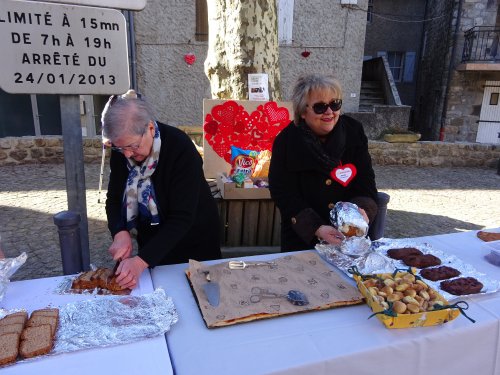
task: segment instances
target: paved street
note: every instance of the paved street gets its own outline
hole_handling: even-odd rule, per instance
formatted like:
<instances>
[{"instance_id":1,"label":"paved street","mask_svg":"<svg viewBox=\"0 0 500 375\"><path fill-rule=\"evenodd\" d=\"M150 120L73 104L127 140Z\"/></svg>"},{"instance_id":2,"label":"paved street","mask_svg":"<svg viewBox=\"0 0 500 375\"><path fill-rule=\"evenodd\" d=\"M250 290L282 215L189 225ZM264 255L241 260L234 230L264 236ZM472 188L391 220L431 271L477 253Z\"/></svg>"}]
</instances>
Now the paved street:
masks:
<instances>
[{"instance_id":1,"label":"paved street","mask_svg":"<svg viewBox=\"0 0 500 375\"><path fill-rule=\"evenodd\" d=\"M415 237L500 226L500 177L494 169L460 168L423 168L403 166L377 166L376 171L378 189L391 195L386 226L385 236L391 238ZM0 167L0 233L3 247L7 257L15 257L25 250L28 254L28 259L11 280L17 280L62 275L61 259L57 229L53 222L53 215L67 209L64 165L43 164ZM85 167L86 179L91 263L101 266L113 266L106 251L111 241L106 225L104 206L107 170L99 202L98 191L100 164L92 164Z\"/></svg>"}]
</instances>

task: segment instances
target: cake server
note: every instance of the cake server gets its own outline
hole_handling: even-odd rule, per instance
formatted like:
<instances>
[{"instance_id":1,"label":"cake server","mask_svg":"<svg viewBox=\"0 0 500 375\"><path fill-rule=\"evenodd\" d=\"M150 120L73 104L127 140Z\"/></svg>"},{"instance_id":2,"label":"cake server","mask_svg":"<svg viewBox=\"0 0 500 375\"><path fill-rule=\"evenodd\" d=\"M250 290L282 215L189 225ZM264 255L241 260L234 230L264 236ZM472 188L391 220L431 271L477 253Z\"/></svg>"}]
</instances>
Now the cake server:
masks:
<instances>
[{"instance_id":1,"label":"cake server","mask_svg":"<svg viewBox=\"0 0 500 375\"><path fill-rule=\"evenodd\" d=\"M220 287L218 283L211 280L209 271L203 271L204 274L207 281L203 286L202 286L208 301L210 305L216 307L219 305L220 299Z\"/></svg>"}]
</instances>

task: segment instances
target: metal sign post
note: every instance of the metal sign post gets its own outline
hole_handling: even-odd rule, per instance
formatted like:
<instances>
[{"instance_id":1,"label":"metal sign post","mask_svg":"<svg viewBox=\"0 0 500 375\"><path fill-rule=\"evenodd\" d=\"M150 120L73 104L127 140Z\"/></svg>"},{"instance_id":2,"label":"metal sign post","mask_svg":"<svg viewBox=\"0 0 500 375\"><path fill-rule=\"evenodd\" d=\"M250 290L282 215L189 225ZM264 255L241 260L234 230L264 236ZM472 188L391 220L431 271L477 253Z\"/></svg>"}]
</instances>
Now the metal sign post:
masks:
<instances>
[{"instance_id":1,"label":"metal sign post","mask_svg":"<svg viewBox=\"0 0 500 375\"><path fill-rule=\"evenodd\" d=\"M0 0L0 50L4 52L0 54L0 87L9 93L52 94L62 94L60 100L68 206L69 210L79 213L81 217L80 228L83 268L88 271L90 262L82 136L79 98L79 94L119 94L127 91L130 85L129 80L126 20L118 10L56 4L34 1Z\"/></svg>"}]
</instances>

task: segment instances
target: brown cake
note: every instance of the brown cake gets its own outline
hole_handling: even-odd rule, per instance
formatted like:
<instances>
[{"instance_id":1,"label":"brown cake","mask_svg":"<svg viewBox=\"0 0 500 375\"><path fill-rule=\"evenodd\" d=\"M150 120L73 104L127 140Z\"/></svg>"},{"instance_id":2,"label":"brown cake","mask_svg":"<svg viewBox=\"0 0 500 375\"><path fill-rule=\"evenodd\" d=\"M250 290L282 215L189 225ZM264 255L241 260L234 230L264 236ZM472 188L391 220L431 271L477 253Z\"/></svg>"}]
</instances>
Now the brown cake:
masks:
<instances>
[{"instance_id":1,"label":"brown cake","mask_svg":"<svg viewBox=\"0 0 500 375\"><path fill-rule=\"evenodd\" d=\"M407 256L402 259L405 264L412 267L421 268L425 268L433 266L436 266L441 264L441 260L437 257L431 254L425 254L421 255L411 255Z\"/></svg>"},{"instance_id":2,"label":"brown cake","mask_svg":"<svg viewBox=\"0 0 500 375\"><path fill-rule=\"evenodd\" d=\"M458 276L459 276L461 272L451 267L445 266L441 266L434 268L427 268L420 271L420 275L426 279L434 281L443 280Z\"/></svg>"},{"instance_id":3,"label":"brown cake","mask_svg":"<svg viewBox=\"0 0 500 375\"><path fill-rule=\"evenodd\" d=\"M120 292L125 290L116 282L116 277L113 273L111 269L105 268L99 268L94 271L88 271L83 273L76 278L72 283L72 289L93 289L98 288L105 289L109 290L113 292Z\"/></svg>"},{"instance_id":4,"label":"brown cake","mask_svg":"<svg viewBox=\"0 0 500 375\"><path fill-rule=\"evenodd\" d=\"M442 281L440 284L441 289L451 294L456 295L462 295L475 294L480 292L484 285L476 279L471 277L462 277L457 279Z\"/></svg>"},{"instance_id":5,"label":"brown cake","mask_svg":"<svg viewBox=\"0 0 500 375\"><path fill-rule=\"evenodd\" d=\"M387 255L391 258L398 260L402 260L405 257L411 255L422 255L423 253L419 250L416 248L410 247L406 247L408 248L396 248L390 249L387 251Z\"/></svg>"}]
</instances>

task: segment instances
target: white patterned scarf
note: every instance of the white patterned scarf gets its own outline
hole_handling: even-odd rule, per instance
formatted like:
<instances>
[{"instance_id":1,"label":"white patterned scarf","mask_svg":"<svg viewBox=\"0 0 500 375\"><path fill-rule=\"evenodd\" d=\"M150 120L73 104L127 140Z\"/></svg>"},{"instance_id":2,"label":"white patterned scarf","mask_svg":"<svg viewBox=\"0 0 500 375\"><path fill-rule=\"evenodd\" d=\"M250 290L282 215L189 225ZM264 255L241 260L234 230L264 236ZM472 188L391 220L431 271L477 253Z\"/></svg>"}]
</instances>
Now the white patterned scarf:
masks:
<instances>
[{"instance_id":1,"label":"white patterned scarf","mask_svg":"<svg viewBox=\"0 0 500 375\"><path fill-rule=\"evenodd\" d=\"M127 229L130 230L137 227L138 219L142 221L150 221L151 225L158 225L160 222L154 188L150 178L154 172L158 162L161 145L160 133L156 122L154 122L155 128L155 133L151 152L147 159L139 165L132 158L127 158L127 166L129 170L129 174L126 183L123 199L124 216L126 219Z\"/></svg>"}]
</instances>

